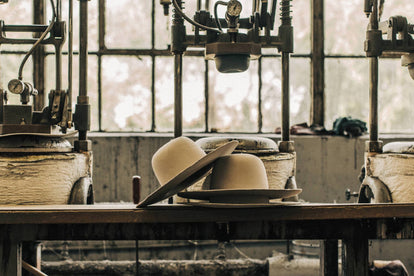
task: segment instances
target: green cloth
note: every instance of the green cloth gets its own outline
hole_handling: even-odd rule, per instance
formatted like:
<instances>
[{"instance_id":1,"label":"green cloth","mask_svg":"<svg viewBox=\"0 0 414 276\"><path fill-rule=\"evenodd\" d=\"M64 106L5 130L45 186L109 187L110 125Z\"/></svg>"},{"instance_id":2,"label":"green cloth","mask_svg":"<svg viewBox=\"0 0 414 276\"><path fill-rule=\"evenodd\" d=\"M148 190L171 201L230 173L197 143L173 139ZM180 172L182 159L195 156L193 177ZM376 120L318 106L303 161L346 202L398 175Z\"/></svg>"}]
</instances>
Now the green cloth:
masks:
<instances>
[{"instance_id":1,"label":"green cloth","mask_svg":"<svg viewBox=\"0 0 414 276\"><path fill-rule=\"evenodd\" d=\"M339 117L334 121L333 126L333 131L335 135L339 135L353 137L360 136L367 132L366 122L362 121L358 119L354 119L350 117Z\"/></svg>"}]
</instances>

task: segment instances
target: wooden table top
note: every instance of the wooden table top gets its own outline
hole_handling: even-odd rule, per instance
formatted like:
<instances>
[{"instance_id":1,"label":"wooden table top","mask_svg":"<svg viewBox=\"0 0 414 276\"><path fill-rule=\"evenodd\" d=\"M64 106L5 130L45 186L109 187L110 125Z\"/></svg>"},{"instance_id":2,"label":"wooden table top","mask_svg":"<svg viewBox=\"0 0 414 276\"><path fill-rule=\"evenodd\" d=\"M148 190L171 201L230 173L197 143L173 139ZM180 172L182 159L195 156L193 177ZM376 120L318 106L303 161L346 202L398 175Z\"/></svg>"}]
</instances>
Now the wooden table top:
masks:
<instances>
[{"instance_id":1,"label":"wooden table top","mask_svg":"<svg viewBox=\"0 0 414 276\"><path fill-rule=\"evenodd\" d=\"M278 221L293 221L332 220L373 219L406 218L414 218L414 202L406 204L305 204L276 206L261 208L210 208L185 205L154 205L143 208L135 208L135 204L106 204L84 205L47 205L37 206L33 205L23 206L0 206L0 225L15 224L56 224L121 223L170 223L203 222Z\"/></svg>"}]
</instances>

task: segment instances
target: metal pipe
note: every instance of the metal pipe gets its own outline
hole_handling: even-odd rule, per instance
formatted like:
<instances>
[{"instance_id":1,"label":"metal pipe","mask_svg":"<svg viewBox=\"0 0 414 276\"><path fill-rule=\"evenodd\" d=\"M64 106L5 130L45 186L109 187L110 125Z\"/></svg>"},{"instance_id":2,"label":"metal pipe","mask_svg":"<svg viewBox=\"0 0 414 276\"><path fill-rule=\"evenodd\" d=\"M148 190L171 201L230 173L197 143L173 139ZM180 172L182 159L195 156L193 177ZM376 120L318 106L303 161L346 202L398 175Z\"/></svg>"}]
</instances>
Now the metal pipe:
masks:
<instances>
[{"instance_id":1,"label":"metal pipe","mask_svg":"<svg viewBox=\"0 0 414 276\"><path fill-rule=\"evenodd\" d=\"M68 112L68 116L69 126L67 127L72 127L72 93L73 89L72 85L73 77L73 0L69 0L69 4L68 2L69 7L68 18L69 16L68 23L68 104L67 108Z\"/></svg>"},{"instance_id":2,"label":"metal pipe","mask_svg":"<svg viewBox=\"0 0 414 276\"><path fill-rule=\"evenodd\" d=\"M204 79L205 80L204 87L205 106L205 131L206 133L209 132L209 65L208 60L205 60L205 64Z\"/></svg>"},{"instance_id":3,"label":"metal pipe","mask_svg":"<svg viewBox=\"0 0 414 276\"><path fill-rule=\"evenodd\" d=\"M55 52L56 50L55 59L55 87L56 91L60 91L62 87L62 47L63 45L59 43L55 45Z\"/></svg>"},{"instance_id":4,"label":"metal pipe","mask_svg":"<svg viewBox=\"0 0 414 276\"><path fill-rule=\"evenodd\" d=\"M155 101L156 103L156 97L155 92L156 94L155 83L155 64L156 60L155 55L151 55L151 61L152 59L151 68L151 132L155 132L156 130L156 106ZM151 27L151 50L155 50L155 0L153 0L152 3Z\"/></svg>"},{"instance_id":5,"label":"metal pipe","mask_svg":"<svg viewBox=\"0 0 414 276\"><path fill-rule=\"evenodd\" d=\"M370 81L369 91L370 110L369 125L370 131L369 129L370 142L374 142L378 141L378 57L369 57L369 67Z\"/></svg>"},{"instance_id":6,"label":"metal pipe","mask_svg":"<svg viewBox=\"0 0 414 276\"><path fill-rule=\"evenodd\" d=\"M39 45L37 49L33 52L32 56L33 62L33 83L34 87L38 90L38 95L33 98L33 106L35 111L40 111L44 108L45 102L45 50L43 45ZM45 14L46 12L45 7L46 5L45 0L33 0L33 23L38 24L45 24ZM34 33L34 37L40 37L45 29L44 29ZM38 26L42 26L47 28L47 25L36 25Z\"/></svg>"},{"instance_id":7,"label":"metal pipe","mask_svg":"<svg viewBox=\"0 0 414 276\"><path fill-rule=\"evenodd\" d=\"M181 53L175 53L174 58L174 92L175 96L174 113L175 114L174 119L174 137L178 137L182 136L182 58L183 54Z\"/></svg>"},{"instance_id":8,"label":"metal pipe","mask_svg":"<svg viewBox=\"0 0 414 276\"><path fill-rule=\"evenodd\" d=\"M76 102L80 105L89 105L89 100L87 94L87 79L88 57L88 51L87 53L88 45L88 0L80 0L80 11L79 9L80 14L79 18L80 32L79 36L80 40L79 45L79 95ZM79 130L79 140L87 140L87 130Z\"/></svg>"},{"instance_id":9,"label":"metal pipe","mask_svg":"<svg viewBox=\"0 0 414 276\"><path fill-rule=\"evenodd\" d=\"M106 2L105 0L99 0L99 15L98 19L99 23L99 41L98 64L98 127L99 131L102 131L102 53L106 49L105 44L106 22L105 20Z\"/></svg>"},{"instance_id":10,"label":"metal pipe","mask_svg":"<svg viewBox=\"0 0 414 276\"><path fill-rule=\"evenodd\" d=\"M378 141L378 57L374 56L369 58L369 72L370 76L369 95L370 107L369 128L370 141L374 142ZM373 8L372 12L370 16L370 29L374 30L378 29L378 0L373 0Z\"/></svg>"},{"instance_id":11,"label":"metal pipe","mask_svg":"<svg viewBox=\"0 0 414 276\"><path fill-rule=\"evenodd\" d=\"M156 61L155 56L152 56L151 75L151 132L155 132L156 130L156 98L155 79L155 72L156 68L155 59Z\"/></svg>"},{"instance_id":12,"label":"metal pipe","mask_svg":"<svg viewBox=\"0 0 414 276\"><path fill-rule=\"evenodd\" d=\"M174 7L175 7L173 16L172 29L172 49L174 56L174 137L182 136L182 72L183 52L185 51L185 47L181 44L182 40L180 36L185 35L185 31L184 22L182 15L184 15L180 11L182 7L182 3L181 0L173 0Z\"/></svg>"},{"instance_id":13,"label":"metal pipe","mask_svg":"<svg viewBox=\"0 0 414 276\"><path fill-rule=\"evenodd\" d=\"M290 53L282 52L282 101L281 99L282 104L282 132L281 130L282 137L282 141L289 141L290 139L290 111L289 88L289 57Z\"/></svg>"},{"instance_id":14,"label":"metal pipe","mask_svg":"<svg viewBox=\"0 0 414 276\"><path fill-rule=\"evenodd\" d=\"M88 45L88 0L80 0L80 23L79 21L80 28L80 32L79 36L80 40L79 51L79 96L87 96L87 77L88 59L87 55L88 55L87 51Z\"/></svg>"},{"instance_id":15,"label":"metal pipe","mask_svg":"<svg viewBox=\"0 0 414 276\"><path fill-rule=\"evenodd\" d=\"M58 22L62 20L62 4L61 0L57 0L56 11L57 20Z\"/></svg>"},{"instance_id":16,"label":"metal pipe","mask_svg":"<svg viewBox=\"0 0 414 276\"><path fill-rule=\"evenodd\" d=\"M259 58L258 63L258 81L259 79L258 88L258 133L262 133L263 123L262 104L262 77L261 79L262 73L262 58Z\"/></svg>"},{"instance_id":17,"label":"metal pipe","mask_svg":"<svg viewBox=\"0 0 414 276\"><path fill-rule=\"evenodd\" d=\"M3 32L37 32L42 33L47 29L48 25L34 24L32 25L4 25L2 29L3 29Z\"/></svg>"}]
</instances>

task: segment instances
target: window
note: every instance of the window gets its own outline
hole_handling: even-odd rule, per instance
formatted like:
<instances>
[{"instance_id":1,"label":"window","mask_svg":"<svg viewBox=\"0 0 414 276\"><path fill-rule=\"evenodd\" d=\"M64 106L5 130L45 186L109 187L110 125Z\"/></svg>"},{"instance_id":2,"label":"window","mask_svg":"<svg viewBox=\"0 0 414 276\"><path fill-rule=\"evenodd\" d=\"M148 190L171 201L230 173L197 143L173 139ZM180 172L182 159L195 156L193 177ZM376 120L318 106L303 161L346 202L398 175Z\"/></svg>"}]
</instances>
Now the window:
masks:
<instances>
[{"instance_id":1,"label":"window","mask_svg":"<svg viewBox=\"0 0 414 276\"><path fill-rule=\"evenodd\" d=\"M325 78L326 116L325 124L327 128L332 127L333 120L340 116L352 116L368 122L369 110L369 74L368 61L365 56L364 45L366 27L369 21L364 14L361 0L340 0L338 1L325 1L325 52L326 56L325 65ZM414 102L413 87L414 83L408 73L406 68L401 66L400 58L379 58L379 113L379 132L414 132L414 113L412 109ZM385 1L384 11L380 21L385 21L392 16L399 15L406 16L410 24L413 22L412 10L414 5L411 1Z\"/></svg>"},{"instance_id":2,"label":"window","mask_svg":"<svg viewBox=\"0 0 414 276\"><path fill-rule=\"evenodd\" d=\"M98 0L89 2L89 31L88 93L92 107L92 131L105 131L172 132L174 107L173 58L169 50L171 10L169 17L163 16L163 9L158 0L146 1L125 0L119 1ZM249 70L243 73L225 75L218 73L212 61L205 61L201 49L189 49L183 60L183 131L188 132L273 132L281 123L280 107L281 87L280 56L276 49L264 49L260 60L252 61ZM324 3L324 31L324 78L324 93L321 100L325 102L324 123L326 128L331 130L333 121L340 116L350 116L368 121L369 106L368 97L368 63L363 48L366 27L368 20L365 16L360 1L332 1L314 0ZM292 6L295 46L290 61L290 124L308 122L313 99L311 93L311 0L294 0ZM379 116L380 132L412 132L414 116L410 111L414 98L411 92L413 83L405 69L400 66L400 59L380 59ZM6 87L8 82L17 72L18 65L29 46L1 45L1 64L0 87ZM8 24L31 24L33 0L22 0L0 5L1 20ZM410 23L409 12L414 5L408 1L385 3L383 19L399 14L407 16ZM74 95L76 96L77 86L78 14L79 2L74 0ZM53 47L47 46L45 92L49 91L54 86L54 66ZM197 1L186 1L185 11L191 18L195 12ZM32 63L25 66L25 79L32 81ZM244 16L249 16L251 1L243 0ZM63 0L63 16L67 18L67 0ZM67 85L66 77L67 69L63 65L63 87ZM52 14L47 0L47 20ZM192 26L186 23L187 33L192 34ZM276 27L281 23L277 17ZM67 64L67 57L62 60Z\"/></svg>"}]
</instances>

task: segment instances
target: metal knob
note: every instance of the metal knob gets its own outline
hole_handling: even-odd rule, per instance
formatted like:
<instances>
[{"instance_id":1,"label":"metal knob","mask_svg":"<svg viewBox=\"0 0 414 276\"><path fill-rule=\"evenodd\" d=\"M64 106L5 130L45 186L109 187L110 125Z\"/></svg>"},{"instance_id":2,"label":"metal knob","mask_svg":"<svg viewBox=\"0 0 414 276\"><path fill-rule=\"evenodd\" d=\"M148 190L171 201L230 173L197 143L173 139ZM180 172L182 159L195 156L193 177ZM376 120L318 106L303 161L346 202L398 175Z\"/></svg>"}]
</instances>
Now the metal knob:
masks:
<instances>
[{"instance_id":1,"label":"metal knob","mask_svg":"<svg viewBox=\"0 0 414 276\"><path fill-rule=\"evenodd\" d=\"M357 192L351 192L351 190L350 189L346 189L345 194L346 200L350 200L352 196L353 197L358 197L359 195L359 193Z\"/></svg>"}]
</instances>

